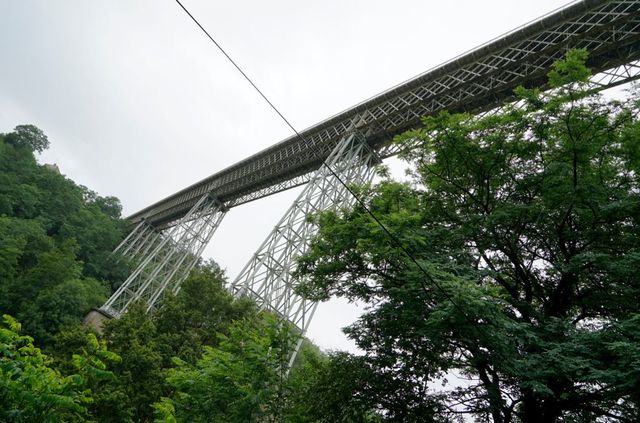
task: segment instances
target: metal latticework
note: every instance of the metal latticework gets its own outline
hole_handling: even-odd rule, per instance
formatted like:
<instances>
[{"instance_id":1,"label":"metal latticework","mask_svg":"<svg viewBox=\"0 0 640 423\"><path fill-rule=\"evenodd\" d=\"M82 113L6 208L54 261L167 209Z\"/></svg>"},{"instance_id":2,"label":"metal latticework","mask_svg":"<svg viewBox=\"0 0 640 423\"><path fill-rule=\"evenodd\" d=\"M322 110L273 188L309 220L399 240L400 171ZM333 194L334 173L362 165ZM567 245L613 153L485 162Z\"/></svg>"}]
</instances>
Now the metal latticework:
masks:
<instances>
[{"instance_id":1,"label":"metal latticework","mask_svg":"<svg viewBox=\"0 0 640 423\"><path fill-rule=\"evenodd\" d=\"M141 221L134 229L118 246L113 252L113 254L122 257L131 263L138 264L162 242L161 232L154 229L154 227L145 221Z\"/></svg>"},{"instance_id":2,"label":"metal latticework","mask_svg":"<svg viewBox=\"0 0 640 423\"><path fill-rule=\"evenodd\" d=\"M132 302L140 300L145 303L148 311L152 310L159 302L167 289L177 294L181 283L188 275L225 215L227 210L217 199L205 194L181 220L165 231L156 231L148 223L139 224L115 251L140 263L127 279L100 309L112 317L117 317L124 313Z\"/></svg>"},{"instance_id":3,"label":"metal latticework","mask_svg":"<svg viewBox=\"0 0 640 423\"><path fill-rule=\"evenodd\" d=\"M244 295L253 298L261 308L274 312L295 325L301 333L305 332L315 309L316 304L297 295L294 291L294 282L291 276L297 265L296 259L307 251L309 242L316 231L315 225L309 221L309 216L322 211L338 207L350 207L354 200L344 185L334 176L333 171L347 184L364 184L371 181L374 174L373 165L379 161L377 155L366 143L363 137L352 133L344 138L335 148L323 166L316 172L307 185L232 284L232 291L237 295Z\"/></svg>"},{"instance_id":4,"label":"metal latticework","mask_svg":"<svg viewBox=\"0 0 640 423\"><path fill-rule=\"evenodd\" d=\"M145 237L145 233L147 233L150 226L143 220L135 226L135 227L119 245L114 249L113 254L127 255L132 249L134 249L142 243Z\"/></svg>"},{"instance_id":5,"label":"metal latticework","mask_svg":"<svg viewBox=\"0 0 640 423\"><path fill-rule=\"evenodd\" d=\"M640 0L581 0L541 18L441 65L307 129L254 155L130 216L130 220L135 223L145 219L158 228L183 216L204 193L212 193L230 207L305 183L329 155L337 143L355 126L366 138L366 142L383 156L394 152L386 148L392 136L420 125L420 117L435 114L442 110L476 112L492 109L511 100L515 86L538 86L545 83L549 68L571 48L586 48L590 54L588 64L596 74L602 72L617 75L602 82L608 87L640 78L640 68L636 65L640 57Z\"/></svg>"}]
</instances>

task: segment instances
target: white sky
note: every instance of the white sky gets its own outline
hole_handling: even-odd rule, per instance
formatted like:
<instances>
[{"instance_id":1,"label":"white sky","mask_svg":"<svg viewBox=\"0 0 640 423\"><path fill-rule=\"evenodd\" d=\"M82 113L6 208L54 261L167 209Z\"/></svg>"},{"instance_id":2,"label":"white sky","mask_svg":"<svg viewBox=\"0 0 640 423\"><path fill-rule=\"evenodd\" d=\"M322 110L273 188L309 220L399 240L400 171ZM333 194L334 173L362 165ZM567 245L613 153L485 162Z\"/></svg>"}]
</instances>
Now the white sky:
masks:
<instances>
[{"instance_id":1,"label":"white sky","mask_svg":"<svg viewBox=\"0 0 640 423\"><path fill-rule=\"evenodd\" d=\"M292 134L185 14L173 0L1 0L0 5L0 132L8 132L18 124L34 123L48 134L52 146L39 161L58 164L65 175L101 194L119 197L126 216ZM418 0L318 1L270 0L216 1L188 0L182 1L299 131L398 83L567 3L562 0L466 0L448 1ZM215 259L233 279L300 191L295 189L230 210L204 255ZM357 318L358 308L338 300L320 305L309 331L309 337L324 349L355 349L339 329Z\"/></svg>"}]
</instances>

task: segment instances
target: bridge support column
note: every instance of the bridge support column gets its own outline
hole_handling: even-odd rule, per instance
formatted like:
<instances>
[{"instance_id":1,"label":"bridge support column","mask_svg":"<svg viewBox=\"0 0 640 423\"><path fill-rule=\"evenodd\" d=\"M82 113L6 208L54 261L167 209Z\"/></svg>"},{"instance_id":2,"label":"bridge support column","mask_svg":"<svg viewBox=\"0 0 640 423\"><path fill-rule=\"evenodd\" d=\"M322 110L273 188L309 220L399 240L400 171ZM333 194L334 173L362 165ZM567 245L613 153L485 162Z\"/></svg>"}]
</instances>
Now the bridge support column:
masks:
<instances>
[{"instance_id":1,"label":"bridge support column","mask_svg":"<svg viewBox=\"0 0 640 423\"><path fill-rule=\"evenodd\" d=\"M176 294L182 282L188 275L221 222L226 212L221 202L206 193L177 224L163 231L158 231L147 224L135 228L130 241L125 240L121 249L123 254L131 259L139 259L140 261L136 268L126 280L100 309L102 313L114 317L118 317L125 312L132 302L140 300L145 303L148 312L158 305L167 289Z\"/></svg>"},{"instance_id":2,"label":"bridge support column","mask_svg":"<svg viewBox=\"0 0 640 423\"><path fill-rule=\"evenodd\" d=\"M234 294L240 296L244 295L253 298L261 308L274 312L295 325L301 335L305 333L316 307L316 303L302 298L294 293L294 282L290 276L297 266L296 259L307 251L309 242L316 232L316 226L307 220L309 215L334 208L347 208L353 205L354 199L332 173L329 167L347 184L363 184L371 181L374 175L373 165L379 162L377 155L371 149L360 134L352 133L341 140L295 201L265 240L232 284L231 289ZM300 338L290 358L289 366L293 363L301 342Z\"/></svg>"}]
</instances>

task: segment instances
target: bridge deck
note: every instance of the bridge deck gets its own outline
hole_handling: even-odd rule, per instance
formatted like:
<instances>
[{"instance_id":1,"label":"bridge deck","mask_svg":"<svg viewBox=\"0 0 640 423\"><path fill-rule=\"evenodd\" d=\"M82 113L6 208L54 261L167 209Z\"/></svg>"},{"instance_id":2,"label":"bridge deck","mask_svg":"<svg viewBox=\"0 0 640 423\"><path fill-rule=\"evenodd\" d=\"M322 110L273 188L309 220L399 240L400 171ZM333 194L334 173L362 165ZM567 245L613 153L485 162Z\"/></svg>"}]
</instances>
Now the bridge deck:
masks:
<instances>
[{"instance_id":1,"label":"bridge deck","mask_svg":"<svg viewBox=\"0 0 640 423\"><path fill-rule=\"evenodd\" d=\"M388 142L396 135L420 124L420 117L437 113L442 110L475 112L496 107L512 98L512 90L519 85L530 86L543 84L550 66L570 48L586 48L590 53L589 66L596 73L640 60L640 0L582 0L545 16L390 89L301 132L301 137L292 136L172 195L130 216L129 220L134 223L144 219L156 226L166 226L183 216L204 193L213 193L228 207L233 207L307 182L310 174L321 165L336 144L347 131L356 128L366 136L368 143L384 156L393 154ZM628 72L603 82L608 85L623 83L636 78L639 72Z\"/></svg>"}]
</instances>

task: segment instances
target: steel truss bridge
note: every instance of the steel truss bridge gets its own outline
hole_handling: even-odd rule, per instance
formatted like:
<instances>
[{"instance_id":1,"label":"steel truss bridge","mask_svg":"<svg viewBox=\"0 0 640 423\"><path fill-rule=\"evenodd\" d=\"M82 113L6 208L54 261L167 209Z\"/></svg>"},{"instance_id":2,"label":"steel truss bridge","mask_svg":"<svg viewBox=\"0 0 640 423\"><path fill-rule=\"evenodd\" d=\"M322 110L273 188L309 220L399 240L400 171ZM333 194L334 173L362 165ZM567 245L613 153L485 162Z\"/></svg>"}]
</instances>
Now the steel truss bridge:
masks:
<instances>
[{"instance_id":1,"label":"steel truss bridge","mask_svg":"<svg viewBox=\"0 0 640 423\"><path fill-rule=\"evenodd\" d=\"M373 165L397 152L389 141L396 135L420 125L420 117L443 111L479 113L497 108L513 99L513 89L520 85L527 87L543 85L551 65L572 48L586 48L590 54L588 64L594 72L593 85L604 89L640 78L640 0L583 0L575 2L411 79L309 128L202 180L130 216L133 229L115 251L138 265L132 273L100 310L105 317L118 317L135 301L143 301L149 311L159 306L165 292L177 292L227 212L235 206L304 184L308 184L230 286L235 294L253 297L259 305L289 320L304 334L315 309L315 304L296 295L290 274L296 265L296 258L305 252L316 228L306 219L308 214L336 207L348 207L352 200L333 172L349 185L372 181Z\"/></svg>"}]
</instances>

